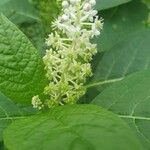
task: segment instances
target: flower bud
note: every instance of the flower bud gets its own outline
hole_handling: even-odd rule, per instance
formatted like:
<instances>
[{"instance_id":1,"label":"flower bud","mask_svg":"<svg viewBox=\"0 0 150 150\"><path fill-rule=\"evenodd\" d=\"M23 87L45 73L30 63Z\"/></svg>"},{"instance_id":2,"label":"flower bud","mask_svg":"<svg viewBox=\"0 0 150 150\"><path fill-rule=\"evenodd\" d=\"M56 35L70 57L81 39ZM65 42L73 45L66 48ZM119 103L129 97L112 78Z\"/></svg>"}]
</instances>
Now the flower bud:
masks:
<instances>
[{"instance_id":1,"label":"flower bud","mask_svg":"<svg viewBox=\"0 0 150 150\"><path fill-rule=\"evenodd\" d=\"M64 14L62 16L62 21L67 21L69 19L68 15Z\"/></svg>"},{"instance_id":2,"label":"flower bud","mask_svg":"<svg viewBox=\"0 0 150 150\"><path fill-rule=\"evenodd\" d=\"M70 3L73 5L75 5L77 1L78 0L70 0Z\"/></svg>"},{"instance_id":3,"label":"flower bud","mask_svg":"<svg viewBox=\"0 0 150 150\"><path fill-rule=\"evenodd\" d=\"M63 1L62 4L63 8L67 8L69 5L70 4L66 1Z\"/></svg>"},{"instance_id":4,"label":"flower bud","mask_svg":"<svg viewBox=\"0 0 150 150\"><path fill-rule=\"evenodd\" d=\"M90 11L91 9L91 4L89 3L85 3L83 7L84 10L86 11Z\"/></svg>"}]
</instances>

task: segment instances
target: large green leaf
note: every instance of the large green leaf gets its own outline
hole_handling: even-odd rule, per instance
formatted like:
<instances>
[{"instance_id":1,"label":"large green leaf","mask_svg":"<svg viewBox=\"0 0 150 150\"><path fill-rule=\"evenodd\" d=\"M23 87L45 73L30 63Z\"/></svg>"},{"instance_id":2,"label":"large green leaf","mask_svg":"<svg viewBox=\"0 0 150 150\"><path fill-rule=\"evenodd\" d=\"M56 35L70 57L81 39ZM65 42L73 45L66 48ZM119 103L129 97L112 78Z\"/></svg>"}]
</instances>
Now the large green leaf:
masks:
<instances>
[{"instance_id":1,"label":"large green leaf","mask_svg":"<svg viewBox=\"0 0 150 150\"><path fill-rule=\"evenodd\" d=\"M128 2L132 0L95 0L97 1L96 8L97 10L101 10L109 8L123 4Z\"/></svg>"},{"instance_id":2,"label":"large green leaf","mask_svg":"<svg viewBox=\"0 0 150 150\"><path fill-rule=\"evenodd\" d=\"M23 107L16 105L8 98L3 94L0 91L0 150L3 150L4 149L3 140L3 132L7 127L8 126L15 120L22 119L23 117L35 114L36 112L36 111L32 109L34 108L29 108Z\"/></svg>"},{"instance_id":3,"label":"large green leaf","mask_svg":"<svg viewBox=\"0 0 150 150\"><path fill-rule=\"evenodd\" d=\"M147 19L148 11L144 4L139 1L134 1L123 6L118 7L114 10L105 11L105 16L104 14L105 21L104 30L102 36L101 34L101 39L97 40L99 50L104 50L105 52L102 56L98 54L94 60L94 75L89 86L87 87L92 87L91 91L97 91L95 95L105 88L101 84L108 86L110 83L119 81L127 75L137 71L146 69L150 68L150 28L146 27L143 22ZM95 87L93 90L93 85Z\"/></svg>"},{"instance_id":4,"label":"large green leaf","mask_svg":"<svg viewBox=\"0 0 150 150\"><path fill-rule=\"evenodd\" d=\"M2 135L3 131L13 120L21 118L24 116L24 111L22 110L18 107L9 99L1 93L0 94L0 143L2 140Z\"/></svg>"},{"instance_id":5,"label":"large green leaf","mask_svg":"<svg viewBox=\"0 0 150 150\"><path fill-rule=\"evenodd\" d=\"M136 71L146 69L150 67L150 29L140 29L140 31L134 34L131 38L132 39L127 39L113 47L114 48L110 51L106 52L101 60L97 65L96 70L94 73L93 81L91 82L97 82L111 79L122 78L131 73Z\"/></svg>"},{"instance_id":6,"label":"large green leaf","mask_svg":"<svg viewBox=\"0 0 150 150\"><path fill-rule=\"evenodd\" d=\"M108 110L110 110L119 115L127 121L133 130L139 137L147 149L148 150L150 149L150 70L146 70L148 71L143 71L139 73L136 73L125 78L124 80L117 83L107 88L100 94L94 99L93 103L101 106L107 109Z\"/></svg>"},{"instance_id":7,"label":"large green leaf","mask_svg":"<svg viewBox=\"0 0 150 150\"><path fill-rule=\"evenodd\" d=\"M143 36L141 34L147 29L144 23L142 23L146 20L147 20L148 13L149 11L145 5L138 0L136 0L134 1L129 3L125 5L120 6L109 10L103 11L104 12L100 15L104 18L104 27L100 36L94 40L98 45L98 51L107 51L111 50L112 51L116 49L120 49L125 46L127 49L128 47L128 42L129 42L134 39L137 35L139 38ZM134 44L133 47L134 49Z\"/></svg>"},{"instance_id":8,"label":"large green leaf","mask_svg":"<svg viewBox=\"0 0 150 150\"><path fill-rule=\"evenodd\" d=\"M16 23L21 23L27 21L33 20L35 21L39 21L38 13L34 7L30 4L28 0L1 0L0 3L0 12L4 13L10 20Z\"/></svg>"},{"instance_id":9,"label":"large green leaf","mask_svg":"<svg viewBox=\"0 0 150 150\"><path fill-rule=\"evenodd\" d=\"M8 96L13 100L21 103L31 103L31 100L32 96L42 93L46 83L44 68L41 58L38 55L37 51L30 42L27 38L18 28L2 15L0 15L0 89L4 94Z\"/></svg>"},{"instance_id":10,"label":"large green leaf","mask_svg":"<svg viewBox=\"0 0 150 150\"><path fill-rule=\"evenodd\" d=\"M55 150L99 150L99 149L106 150L142 150L141 146L138 142L136 138L129 129L128 127L123 121L113 114L97 106L91 105L70 105L72 106L57 107L51 110L50 112L25 118L25 119L18 120L11 124L4 132L4 143L6 147L10 150L25 150L29 149L34 150L46 150L50 149Z\"/></svg>"}]
</instances>

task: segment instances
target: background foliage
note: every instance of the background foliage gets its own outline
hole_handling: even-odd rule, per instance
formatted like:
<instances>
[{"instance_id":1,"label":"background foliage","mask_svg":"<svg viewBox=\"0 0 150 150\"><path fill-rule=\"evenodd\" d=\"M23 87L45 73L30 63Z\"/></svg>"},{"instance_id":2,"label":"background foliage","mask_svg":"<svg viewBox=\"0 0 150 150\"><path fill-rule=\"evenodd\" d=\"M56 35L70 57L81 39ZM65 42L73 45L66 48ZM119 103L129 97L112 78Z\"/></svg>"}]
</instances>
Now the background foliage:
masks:
<instances>
[{"instance_id":1,"label":"background foliage","mask_svg":"<svg viewBox=\"0 0 150 150\"><path fill-rule=\"evenodd\" d=\"M30 115L38 113L29 106L23 105L26 103L30 104L30 99L37 91L41 92L46 82L42 68L42 62L37 59L43 55L45 50L44 39L51 31L50 25L52 21L60 12L60 1L50 0L4 0L0 2L0 12L4 14L10 21L9 22L2 14L0 18L0 108L0 149L4 149L3 140L3 131L4 135L5 143L10 150L16 150L17 145L26 139L25 146L19 145L21 150L35 147L36 139L33 143L29 142L37 136L46 137L50 140L57 138L57 134L62 134L59 138L60 145L64 142L69 149L71 149L66 142L67 135L74 149L79 146L70 140L74 139L78 143L83 143L81 149L93 149L93 147L98 150L99 142L92 141L92 134L99 133L99 136L103 131L103 135L108 135L109 129L116 125L116 129L112 131L112 136L120 140L123 136L128 142L127 146L123 141L118 141L127 149L132 149L141 150L143 145L146 150L150 149L150 78L150 14L150 0L97 0L96 8L99 12L100 16L104 18L104 28L100 36L92 41L98 44L98 54L94 57L92 63L94 77L88 79L87 86L87 94L81 98L80 102L85 104L90 103L104 107L99 109L97 106L90 105L70 107L62 108L58 108L49 113L35 116ZM114 143L113 138L108 140L107 137L102 137L101 144L104 150L112 149L106 146L111 144L114 150L120 149ZM20 38L23 40L22 45L14 44ZM33 131L33 135L30 135L30 138L26 137L28 130ZM29 76L32 77L36 69L39 73L30 80ZM91 113L91 116L82 116L84 112ZM53 149L56 144L53 140L51 144ZM14 138L13 135L22 136L22 138ZM39 53L35 52L34 46L38 49ZM84 141L90 141L89 145L84 143ZM97 121L93 121L98 113ZM21 53L16 52L17 46ZM107 110L111 111L117 115L107 112ZM26 124L31 124L27 130ZM88 139L86 135L90 135L91 139ZM129 127L122 121L123 118ZM41 137L38 142L44 141ZM24 104L19 104L15 102L23 102ZM41 122L42 125L35 129ZM46 135L53 132L52 136ZM31 94L26 94L22 91L28 92ZM23 132L18 131L21 127ZM57 120L61 118L61 123ZM97 128L100 123L101 127ZM109 127L104 130L105 126ZM76 134L73 130L78 131ZM10 43L10 47L6 46ZM72 114L70 117L66 115ZM51 127L47 126L51 123ZM130 144L131 140L134 144ZM30 57L31 54L35 56ZM12 123L10 127L7 126ZM82 127L84 123L84 130ZM26 36L31 40L29 41ZM25 45L31 45L28 47ZM54 133L54 127L56 134Z\"/></svg>"}]
</instances>

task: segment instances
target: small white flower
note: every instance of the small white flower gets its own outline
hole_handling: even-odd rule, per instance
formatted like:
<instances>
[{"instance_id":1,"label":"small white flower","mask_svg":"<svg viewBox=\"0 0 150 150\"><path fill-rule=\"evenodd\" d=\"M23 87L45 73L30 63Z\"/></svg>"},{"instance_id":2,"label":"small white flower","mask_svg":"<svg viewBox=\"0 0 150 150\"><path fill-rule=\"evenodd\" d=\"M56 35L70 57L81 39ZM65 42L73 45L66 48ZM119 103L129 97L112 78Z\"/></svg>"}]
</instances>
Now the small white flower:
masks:
<instances>
[{"instance_id":1,"label":"small white flower","mask_svg":"<svg viewBox=\"0 0 150 150\"><path fill-rule=\"evenodd\" d=\"M87 12L91 10L91 4L89 3L85 3L83 7L83 10L87 11Z\"/></svg>"},{"instance_id":2,"label":"small white flower","mask_svg":"<svg viewBox=\"0 0 150 150\"><path fill-rule=\"evenodd\" d=\"M53 30L58 29L56 28L60 28L61 23L61 19L63 18L59 17L58 16L58 20L57 18L53 23L52 21L52 26Z\"/></svg>"},{"instance_id":3,"label":"small white flower","mask_svg":"<svg viewBox=\"0 0 150 150\"><path fill-rule=\"evenodd\" d=\"M70 26L68 26L67 30L68 30L67 34L69 38L77 38L75 37L80 35L80 28L78 26L76 27L72 25Z\"/></svg>"},{"instance_id":4,"label":"small white flower","mask_svg":"<svg viewBox=\"0 0 150 150\"><path fill-rule=\"evenodd\" d=\"M46 39L46 44L47 46L51 46L54 42L54 34L52 33L50 34L49 35L48 39Z\"/></svg>"},{"instance_id":5,"label":"small white flower","mask_svg":"<svg viewBox=\"0 0 150 150\"><path fill-rule=\"evenodd\" d=\"M92 6L96 5L96 0L90 0L90 2L89 2Z\"/></svg>"},{"instance_id":6,"label":"small white flower","mask_svg":"<svg viewBox=\"0 0 150 150\"><path fill-rule=\"evenodd\" d=\"M88 17L90 22L93 22L94 18L94 16L95 18L98 12L95 10L91 10L89 13L89 17Z\"/></svg>"},{"instance_id":7,"label":"small white flower","mask_svg":"<svg viewBox=\"0 0 150 150\"><path fill-rule=\"evenodd\" d=\"M69 4L68 1L64 1L63 0L62 5L64 9L68 8Z\"/></svg>"},{"instance_id":8,"label":"small white flower","mask_svg":"<svg viewBox=\"0 0 150 150\"><path fill-rule=\"evenodd\" d=\"M70 0L70 4L75 5L77 2L77 0Z\"/></svg>"},{"instance_id":9,"label":"small white flower","mask_svg":"<svg viewBox=\"0 0 150 150\"><path fill-rule=\"evenodd\" d=\"M98 11L97 10L93 10L92 9L91 14L93 17L97 15Z\"/></svg>"},{"instance_id":10,"label":"small white flower","mask_svg":"<svg viewBox=\"0 0 150 150\"><path fill-rule=\"evenodd\" d=\"M93 35L91 36L96 36L100 35L100 29L102 29L103 25L103 24L100 19L99 21L97 16L95 20L95 21L92 25L92 33Z\"/></svg>"},{"instance_id":11,"label":"small white flower","mask_svg":"<svg viewBox=\"0 0 150 150\"><path fill-rule=\"evenodd\" d=\"M69 17L68 15L64 14L63 13L62 18L63 23L64 21L68 21Z\"/></svg>"},{"instance_id":12,"label":"small white flower","mask_svg":"<svg viewBox=\"0 0 150 150\"><path fill-rule=\"evenodd\" d=\"M68 7L68 8L64 10L64 14L67 14L69 17L69 19L75 19L75 14L76 10L75 7L71 6Z\"/></svg>"}]
</instances>

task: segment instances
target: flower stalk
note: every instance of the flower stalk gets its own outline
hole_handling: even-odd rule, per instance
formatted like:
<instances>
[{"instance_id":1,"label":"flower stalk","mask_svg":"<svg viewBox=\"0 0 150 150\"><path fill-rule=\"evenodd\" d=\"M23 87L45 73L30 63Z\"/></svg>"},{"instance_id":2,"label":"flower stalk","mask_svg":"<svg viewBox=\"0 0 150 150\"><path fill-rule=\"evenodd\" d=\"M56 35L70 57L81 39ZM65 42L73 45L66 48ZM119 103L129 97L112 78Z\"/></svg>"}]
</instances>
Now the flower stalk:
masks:
<instances>
[{"instance_id":1,"label":"flower stalk","mask_svg":"<svg viewBox=\"0 0 150 150\"><path fill-rule=\"evenodd\" d=\"M64 0L62 3L62 14L52 23L53 33L50 34L46 40L46 45L47 43L48 48L45 55L43 59L45 65L46 75L50 83L44 88L44 93L49 98L45 101L41 102L38 96L34 96L32 100L33 107L41 109L46 105L50 108L55 106L67 104L73 104L77 102L79 98L85 94L86 90L84 86L85 82L86 82L86 78L92 76L92 72L90 62L92 60L92 56L96 54L97 50L96 48L96 44L92 44L91 40L94 36L98 36L103 26L103 22L102 19L98 19L97 11L93 9L94 5L96 4L96 0L83 0L85 1L77 0Z\"/></svg>"}]
</instances>

